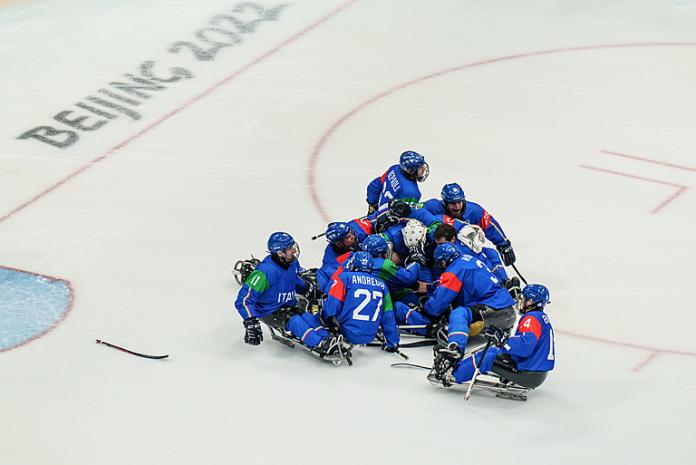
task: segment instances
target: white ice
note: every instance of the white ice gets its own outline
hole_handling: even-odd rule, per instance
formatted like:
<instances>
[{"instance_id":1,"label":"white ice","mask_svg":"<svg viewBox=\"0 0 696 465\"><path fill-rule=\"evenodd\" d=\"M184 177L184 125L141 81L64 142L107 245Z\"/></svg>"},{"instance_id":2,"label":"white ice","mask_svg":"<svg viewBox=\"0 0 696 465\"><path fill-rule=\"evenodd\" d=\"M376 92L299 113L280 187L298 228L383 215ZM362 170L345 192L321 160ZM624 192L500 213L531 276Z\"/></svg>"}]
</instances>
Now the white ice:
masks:
<instances>
[{"instance_id":1,"label":"white ice","mask_svg":"<svg viewBox=\"0 0 696 465\"><path fill-rule=\"evenodd\" d=\"M0 464L349 464L486 464L691 463L695 452L696 344L693 334L696 188L696 1L678 1L290 0L274 21L266 21L208 61L198 61L189 49L168 52L174 42L189 41L217 15L232 13L236 1L16 0L0 3L0 265L69 280L75 292L73 309L61 324L41 338L0 355ZM268 340L259 348L243 344L241 320L233 305L238 288L230 272L235 260L264 253L267 235L286 229L301 242L303 266L317 266L326 242L308 240L330 221L363 214L365 184L388 168L406 148L424 153L432 174L422 186L425 198L437 196L443 183L459 181L470 199L486 206L503 225L517 251L519 269L528 280L547 284L553 295L549 313L556 329L557 368L525 404L477 393L465 404L462 393L429 386L421 372L391 369L395 357L367 348L356 351L353 368L335 368ZM140 120L121 114L96 131L81 131L77 142L64 150L20 135L38 126L70 129L53 118L63 110L90 116L85 126L103 119L74 106L113 83L150 60L162 76L175 65L193 74L131 107ZM163 362L141 359L94 344L96 337L145 352L172 354ZM429 363L430 348L407 350L414 362ZM215 40L235 40L233 35L207 30ZM218 19L220 29L234 31L230 19ZM269 9L281 2L256 0ZM237 15L249 21L252 8Z\"/></svg>"}]
</instances>

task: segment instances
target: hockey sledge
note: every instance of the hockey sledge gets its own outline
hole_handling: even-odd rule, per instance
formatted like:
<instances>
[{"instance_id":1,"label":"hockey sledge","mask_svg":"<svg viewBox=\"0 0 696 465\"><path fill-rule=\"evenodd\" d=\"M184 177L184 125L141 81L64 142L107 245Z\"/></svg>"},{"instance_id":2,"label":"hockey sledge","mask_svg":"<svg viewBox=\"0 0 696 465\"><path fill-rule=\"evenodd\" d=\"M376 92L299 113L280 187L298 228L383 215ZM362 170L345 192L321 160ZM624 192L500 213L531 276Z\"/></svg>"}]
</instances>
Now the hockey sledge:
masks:
<instances>
[{"instance_id":1,"label":"hockey sledge","mask_svg":"<svg viewBox=\"0 0 696 465\"><path fill-rule=\"evenodd\" d=\"M299 347L305 350L320 360L328 362L336 366L339 366L346 362L348 366L352 366L352 352L353 345L348 343L344 340L343 335L338 335L335 347L335 351L325 355L321 354L315 350L310 348L305 345L298 339L286 330L280 329L266 324L271 334L272 339L292 349Z\"/></svg>"}]
</instances>

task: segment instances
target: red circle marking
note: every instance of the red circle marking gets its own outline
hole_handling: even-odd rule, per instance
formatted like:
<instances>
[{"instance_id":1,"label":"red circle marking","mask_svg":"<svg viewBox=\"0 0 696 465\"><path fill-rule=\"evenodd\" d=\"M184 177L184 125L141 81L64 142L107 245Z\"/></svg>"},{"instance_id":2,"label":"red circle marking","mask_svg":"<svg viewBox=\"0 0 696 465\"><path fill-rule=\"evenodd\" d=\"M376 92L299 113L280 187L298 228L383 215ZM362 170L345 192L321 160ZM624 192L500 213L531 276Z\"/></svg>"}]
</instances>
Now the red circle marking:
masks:
<instances>
[{"instance_id":1,"label":"red circle marking","mask_svg":"<svg viewBox=\"0 0 696 465\"><path fill-rule=\"evenodd\" d=\"M330 217L317 191L316 180L316 166L319 159L327 142L340 127L358 113L376 102L401 90L420 83L452 73L486 65L526 58L531 58L546 55L551 55L571 52L623 48L658 47L689 47L696 46L696 42L668 42L666 43L636 43L595 45L567 48L562 48L522 53L487 59L444 69L404 82L377 94L350 110L333 123L328 129L323 132L312 152L308 163L307 182L312 202L325 222L331 222Z\"/></svg>"}]
</instances>

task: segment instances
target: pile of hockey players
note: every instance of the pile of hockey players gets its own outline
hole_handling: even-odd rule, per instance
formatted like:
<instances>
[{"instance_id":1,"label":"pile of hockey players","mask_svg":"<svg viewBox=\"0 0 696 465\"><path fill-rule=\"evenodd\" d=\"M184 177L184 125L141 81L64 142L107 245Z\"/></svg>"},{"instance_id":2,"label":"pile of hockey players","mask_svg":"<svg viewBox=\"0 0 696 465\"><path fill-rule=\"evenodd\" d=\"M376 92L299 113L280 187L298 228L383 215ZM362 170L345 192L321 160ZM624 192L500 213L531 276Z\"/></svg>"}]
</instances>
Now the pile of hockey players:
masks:
<instances>
[{"instance_id":1,"label":"pile of hockey players","mask_svg":"<svg viewBox=\"0 0 696 465\"><path fill-rule=\"evenodd\" d=\"M235 305L243 319L246 344L259 345L263 339L262 321L275 339L291 347L304 348L321 359L338 364L350 361L354 345L377 346L386 351L407 357L399 348L433 345L434 355L432 367L405 363L395 364L428 369L428 380L436 385L466 387L468 397L473 385L495 392L499 396L524 400L526 392L539 386L554 367L554 343L552 327L544 310L550 298L547 288L539 284L530 284L521 289L519 277L509 277L505 267L511 266L517 274L515 251L498 221L482 206L467 199L460 185L453 182L442 187L440 198L422 202L419 186L428 176L429 167L421 153L408 151L401 154L399 162L367 185L368 214L362 218L329 224L324 234L328 242L321 266L306 270L298 265L299 248L292 236L284 232L274 232L268 240L268 256L263 260L241 260L234 266L241 287ZM416 342L400 343L403 335Z\"/></svg>"}]
</instances>

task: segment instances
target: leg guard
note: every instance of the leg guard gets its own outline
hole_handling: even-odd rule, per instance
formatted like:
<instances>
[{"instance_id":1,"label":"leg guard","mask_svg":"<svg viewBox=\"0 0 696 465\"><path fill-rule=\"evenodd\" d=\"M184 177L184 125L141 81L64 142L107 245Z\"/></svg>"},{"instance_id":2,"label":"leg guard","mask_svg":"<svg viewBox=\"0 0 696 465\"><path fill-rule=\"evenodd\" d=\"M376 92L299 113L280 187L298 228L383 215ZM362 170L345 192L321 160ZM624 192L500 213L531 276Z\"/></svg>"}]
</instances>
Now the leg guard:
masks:
<instances>
[{"instance_id":1,"label":"leg guard","mask_svg":"<svg viewBox=\"0 0 696 465\"><path fill-rule=\"evenodd\" d=\"M432 323L430 319L423 315L418 309L418 307L410 307L401 302L394 302L394 314L396 319L397 325L429 325ZM410 329L409 332L420 335L425 335L428 330L424 328L422 329Z\"/></svg>"},{"instance_id":2,"label":"leg guard","mask_svg":"<svg viewBox=\"0 0 696 465\"><path fill-rule=\"evenodd\" d=\"M474 318L471 309L468 307L456 307L450 312L448 327L448 344L455 343L462 352L465 350L469 334L469 326Z\"/></svg>"},{"instance_id":3,"label":"leg guard","mask_svg":"<svg viewBox=\"0 0 696 465\"><path fill-rule=\"evenodd\" d=\"M473 355L465 358L460 361L454 371L454 377L456 382L461 384L472 379L477 365L479 366L480 372L483 373L490 371L499 352L499 349L495 347L491 347L490 346L482 360L482 350ZM474 367L474 360L476 364Z\"/></svg>"}]
</instances>

